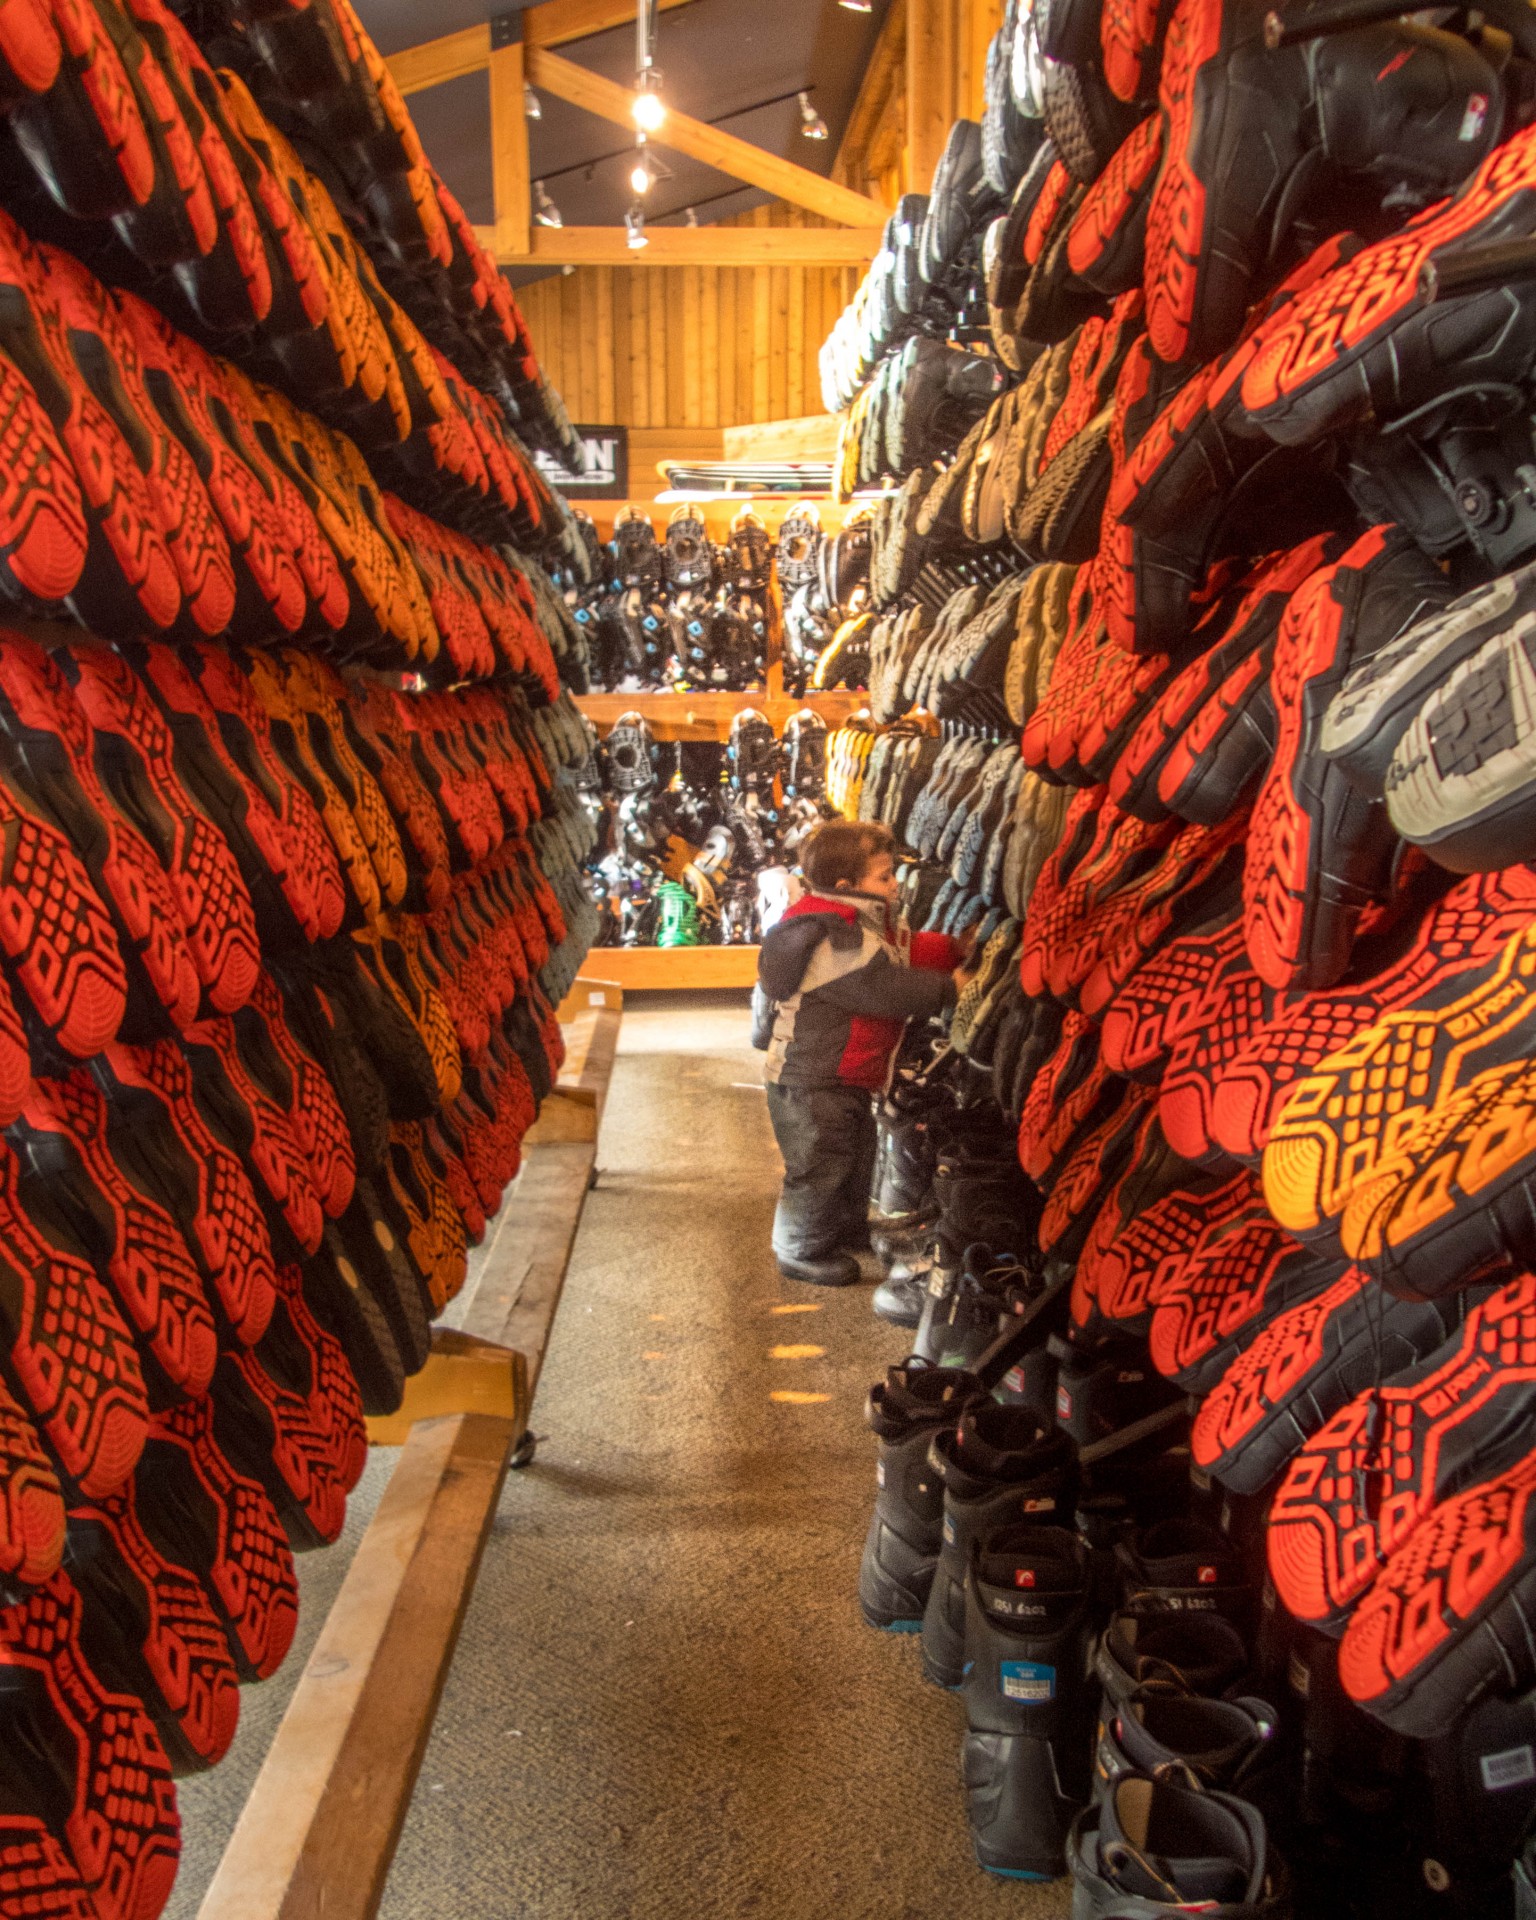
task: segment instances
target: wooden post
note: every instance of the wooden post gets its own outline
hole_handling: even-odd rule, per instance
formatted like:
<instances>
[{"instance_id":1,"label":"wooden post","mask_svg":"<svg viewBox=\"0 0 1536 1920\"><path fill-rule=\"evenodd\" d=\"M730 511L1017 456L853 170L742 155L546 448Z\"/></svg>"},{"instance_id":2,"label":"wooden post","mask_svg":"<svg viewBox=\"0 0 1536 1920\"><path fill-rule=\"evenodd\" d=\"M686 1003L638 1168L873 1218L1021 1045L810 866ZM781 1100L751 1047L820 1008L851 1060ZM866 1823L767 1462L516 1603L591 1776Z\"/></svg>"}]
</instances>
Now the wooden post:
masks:
<instances>
[{"instance_id":1,"label":"wooden post","mask_svg":"<svg viewBox=\"0 0 1536 1920\"><path fill-rule=\"evenodd\" d=\"M908 191L927 192L956 112L959 75L959 0L907 0L906 66Z\"/></svg>"},{"instance_id":2,"label":"wooden post","mask_svg":"<svg viewBox=\"0 0 1536 1920\"><path fill-rule=\"evenodd\" d=\"M526 254L529 248L531 195L527 127L524 104L525 54L521 39L498 45L504 34L519 28L520 14L502 15L493 24L489 71L495 251L498 256Z\"/></svg>"}]
</instances>

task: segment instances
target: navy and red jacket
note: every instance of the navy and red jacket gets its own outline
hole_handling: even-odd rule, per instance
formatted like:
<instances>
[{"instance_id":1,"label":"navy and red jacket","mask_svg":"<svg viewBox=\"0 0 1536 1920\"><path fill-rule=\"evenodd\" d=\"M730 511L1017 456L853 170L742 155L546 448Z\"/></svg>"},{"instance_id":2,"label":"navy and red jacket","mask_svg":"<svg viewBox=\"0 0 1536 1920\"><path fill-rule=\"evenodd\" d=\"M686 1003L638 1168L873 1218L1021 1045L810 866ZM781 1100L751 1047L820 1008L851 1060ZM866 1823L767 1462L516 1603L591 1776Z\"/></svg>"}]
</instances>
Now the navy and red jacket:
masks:
<instances>
[{"instance_id":1,"label":"navy and red jacket","mask_svg":"<svg viewBox=\"0 0 1536 1920\"><path fill-rule=\"evenodd\" d=\"M764 1080L790 1087L846 1086L877 1090L884 1086L907 1020L933 1016L954 1003L957 994L951 975L963 957L956 941L933 932L907 936L893 928L886 902L873 896L808 894L793 904L762 940L754 1005L754 1045L768 1052Z\"/></svg>"}]
</instances>

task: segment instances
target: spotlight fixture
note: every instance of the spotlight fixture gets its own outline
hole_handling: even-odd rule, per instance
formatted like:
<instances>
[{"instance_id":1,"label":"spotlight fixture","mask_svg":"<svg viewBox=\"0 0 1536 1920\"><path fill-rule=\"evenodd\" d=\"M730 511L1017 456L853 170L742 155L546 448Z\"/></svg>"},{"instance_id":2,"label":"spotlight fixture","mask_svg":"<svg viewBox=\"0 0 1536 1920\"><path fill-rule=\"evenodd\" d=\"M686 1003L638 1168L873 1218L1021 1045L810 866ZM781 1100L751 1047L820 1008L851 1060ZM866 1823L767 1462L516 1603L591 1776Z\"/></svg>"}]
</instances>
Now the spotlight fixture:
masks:
<instances>
[{"instance_id":1,"label":"spotlight fixture","mask_svg":"<svg viewBox=\"0 0 1536 1920\"><path fill-rule=\"evenodd\" d=\"M549 195L542 180L534 180L533 185L533 207L535 223L548 228L559 228L563 226L563 216Z\"/></svg>"},{"instance_id":2,"label":"spotlight fixture","mask_svg":"<svg viewBox=\"0 0 1536 1920\"><path fill-rule=\"evenodd\" d=\"M810 140L823 141L829 138L829 130L824 120L814 109L807 90L801 90L798 95L801 121L800 131L802 136Z\"/></svg>"},{"instance_id":3,"label":"spotlight fixture","mask_svg":"<svg viewBox=\"0 0 1536 1920\"><path fill-rule=\"evenodd\" d=\"M690 228L697 228L699 223L696 210L692 205L685 209L685 225Z\"/></svg>"},{"instance_id":4,"label":"spotlight fixture","mask_svg":"<svg viewBox=\"0 0 1536 1920\"><path fill-rule=\"evenodd\" d=\"M539 121L542 117L542 105L538 94L531 83L525 82L523 94L525 118L531 121Z\"/></svg>"},{"instance_id":5,"label":"spotlight fixture","mask_svg":"<svg viewBox=\"0 0 1536 1920\"><path fill-rule=\"evenodd\" d=\"M654 181L654 174L646 151L643 136L637 142L637 152L635 161L629 176L629 183L633 192L638 198L642 197L648 192Z\"/></svg>"},{"instance_id":6,"label":"spotlight fixture","mask_svg":"<svg viewBox=\"0 0 1536 1920\"><path fill-rule=\"evenodd\" d=\"M649 238L645 231L644 209L637 200L625 214L625 224L627 245L630 250L637 250L649 245Z\"/></svg>"},{"instance_id":7,"label":"spotlight fixture","mask_svg":"<svg viewBox=\"0 0 1536 1920\"><path fill-rule=\"evenodd\" d=\"M642 133L655 133L666 119L666 107L660 96L662 76L654 64L657 24L657 0L637 0L636 15L635 93L631 108L633 120Z\"/></svg>"}]
</instances>

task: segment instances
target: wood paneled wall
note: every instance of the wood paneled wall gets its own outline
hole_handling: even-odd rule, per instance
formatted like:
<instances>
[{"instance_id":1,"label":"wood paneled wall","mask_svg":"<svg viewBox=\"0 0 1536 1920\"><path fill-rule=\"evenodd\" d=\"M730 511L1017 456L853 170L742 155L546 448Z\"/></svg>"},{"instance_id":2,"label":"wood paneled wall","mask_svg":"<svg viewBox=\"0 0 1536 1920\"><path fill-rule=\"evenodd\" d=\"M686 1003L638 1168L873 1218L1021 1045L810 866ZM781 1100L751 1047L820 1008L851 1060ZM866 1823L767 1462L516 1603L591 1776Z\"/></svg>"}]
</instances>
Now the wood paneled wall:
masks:
<instances>
[{"instance_id":1,"label":"wood paneled wall","mask_svg":"<svg viewBox=\"0 0 1536 1920\"><path fill-rule=\"evenodd\" d=\"M822 411L817 356L821 343L857 285L857 269L791 267L701 268L587 267L527 285L517 293L541 362L575 421L635 427L719 428L791 418ZM828 224L801 210L775 204L732 219L731 226L819 226Z\"/></svg>"}]
</instances>

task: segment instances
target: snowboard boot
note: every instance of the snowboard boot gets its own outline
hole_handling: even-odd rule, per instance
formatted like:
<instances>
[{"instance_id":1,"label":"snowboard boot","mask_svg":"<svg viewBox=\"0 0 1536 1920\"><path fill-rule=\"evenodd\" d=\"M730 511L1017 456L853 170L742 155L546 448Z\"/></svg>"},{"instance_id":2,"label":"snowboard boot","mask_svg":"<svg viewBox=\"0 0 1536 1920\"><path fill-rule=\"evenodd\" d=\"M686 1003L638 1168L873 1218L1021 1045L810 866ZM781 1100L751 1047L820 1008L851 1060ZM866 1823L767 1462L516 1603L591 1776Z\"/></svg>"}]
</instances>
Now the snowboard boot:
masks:
<instances>
[{"instance_id":1,"label":"snowboard boot","mask_svg":"<svg viewBox=\"0 0 1536 1920\"><path fill-rule=\"evenodd\" d=\"M1101 1798L1121 1776L1130 1773L1194 1778L1207 1787L1236 1794L1257 1805L1273 1820L1273 1790L1279 1721L1275 1708L1251 1695L1235 1700L1213 1700L1189 1693L1171 1681L1153 1681L1138 1685L1101 1724L1094 1765L1093 1797Z\"/></svg>"},{"instance_id":2,"label":"snowboard boot","mask_svg":"<svg viewBox=\"0 0 1536 1920\"><path fill-rule=\"evenodd\" d=\"M1075 1451L1066 1437L1042 1424L1029 1409L984 1402L964 1410L954 1431L940 1431L931 1442L930 1457L944 1484L942 1545L923 1616L922 1663L925 1677L950 1691L960 1686L965 1665L965 1584L972 1541L1011 1523L1057 1525L1072 1513L1077 1477Z\"/></svg>"},{"instance_id":3,"label":"snowboard boot","mask_svg":"<svg viewBox=\"0 0 1536 1920\"><path fill-rule=\"evenodd\" d=\"M1074 1823L1067 1845L1068 1867L1074 1883L1072 1920L1153 1920L1153 1916L1197 1912L1214 1920L1288 1920L1292 1912L1287 1871L1270 1844L1262 1814L1242 1799L1133 1773L1124 1776Z\"/></svg>"},{"instance_id":4,"label":"snowboard boot","mask_svg":"<svg viewBox=\"0 0 1536 1920\"><path fill-rule=\"evenodd\" d=\"M930 1217L935 1151L930 1132L930 1120L951 1099L947 1088L932 1087L926 1082L897 1079L877 1110L877 1155L872 1199L876 1215L893 1225Z\"/></svg>"},{"instance_id":5,"label":"snowboard boot","mask_svg":"<svg viewBox=\"0 0 1536 1920\"><path fill-rule=\"evenodd\" d=\"M1145 1343L1118 1339L1083 1348L1058 1337L1053 1341L1058 1361L1056 1414L1059 1425L1083 1448L1101 1442L1183 1398L1178 1389L1161 1377L1147 1361ZM1158 1451L1167 1445L1166 1434L1151 1443Z\"/></svg>"},{"instance_id":6,"label":"snowboard boot","mask_svg":"<svg viewBox=\"0 0 1536 1920\"><path fill-rule=\"evenodd\" d=\"M1536 1920L1536 1834L1527 1839L1514 1865L1514 1920Z\"/></svg>"},{"instance_id":7,"label":"snowboard boot","mask_svg":"<svg viewBox=\"0 0 1536 1920\"><path fill-rule=\"evenodd\" d=\"M945 1265L942 1253L931 1271L913 1344L914 1356L948 1367L970 1365L994 1343L1009 1305L1009 1282L1023 1272L1012 1260L995 1258L990 1248L975 1242L966 1248L956 1268ZM943 1283L937 1291L935 1281Z\"/></svg>"},{"instance_id":8,"label":"snowboard boot","mask_svg":"<svg viewBox=\"0 0 1536 1920\"><path fill-rule=\"evenodd\" d=\"M910 1361L889 1369L885 1380L870 1388L865 1415L880 1442L876 1471L877 1497L861 1562L859 1589L860 1608L868 1624L886 1631L914 1633L919 1630L941 1543L944 1482L929 1461L929 1445L940 1428L954 1425L964 1408L984 1398L984 1390L972 1375L956 1370L929 1368Z\"/></svg>"},{"instance_id":9,"label":"snowboard boot","mask_svg":"<svg viewBox=\"0 0 1536 1920\"><path fill-rule=\"evenodd\" d=\"M1123 1608L1134 1613L1217 1613L1230 1620L1247 1639L1255 1623L1257 1594L1233 1545L1220 1531L1199 1521L1174 1518L1139 1530L1117 1547Z\"/></svg>"},{"instance_id":10,"label":"snowboard boot","mask_svg":"<svg viewBox=\"0 0 1536 1920\"><path fill-rule=\"evenodd\" d=\"M1090 1617L1086 1554L1077 1539L1063 1528L1015 1525L974 1541L965 1604L965 1701L968 1725L962 1748L962 1766L973 1845L979 1865L993 1873L1019 1879L1051 1879L1063 1873L1066 1833L1087 1792L1087 1742L1091 1716L1086 1659Z\"/></svg>"},{"instance_id":11,"label":"snowboard boot","mask_svg":"<svg viewBox=\"0 0 1536 1920\"><path fill-rule=\"evenodd\" d=\"M1117 1711L1138 1687L1155 1680L1205 1698L1224 1698L1243 1682L1249 1667L1248 1651L1242 1636L1230 1622L1214 1613L1168 1614L1139 1614L1122 1611L1112 1615L1096 1654L1095 1669L1104 1693L1105 1719Z\"/></svg>"},{"instance_id":12,"label":"snowboard boot","mask_svg":"<svg viewBox=\"0 0 1536 1920\"><path fill-rule=\"evenodd\" d=\"M1418 1744L1417 1755L1424 1777L1428 1819L1422 1827L1412 1819L1404 1823L1416 1839L1415 1852L1421 1884L1437 1896L1436 1910L1460 1920L1477 1920L1509 1911L1509 1861L1519 1850L1536 1808L1536 1691L1510 1699L1486 1697L1462 1715L1445 1736ZM1515 1887L1519 1888L1522 1862L1516 1860Z\"/></svg>"}]
</instances>

